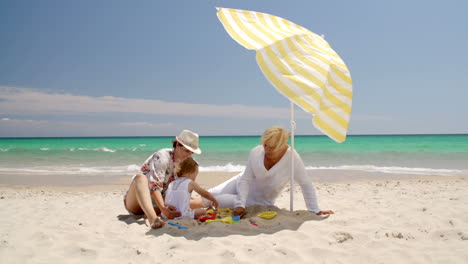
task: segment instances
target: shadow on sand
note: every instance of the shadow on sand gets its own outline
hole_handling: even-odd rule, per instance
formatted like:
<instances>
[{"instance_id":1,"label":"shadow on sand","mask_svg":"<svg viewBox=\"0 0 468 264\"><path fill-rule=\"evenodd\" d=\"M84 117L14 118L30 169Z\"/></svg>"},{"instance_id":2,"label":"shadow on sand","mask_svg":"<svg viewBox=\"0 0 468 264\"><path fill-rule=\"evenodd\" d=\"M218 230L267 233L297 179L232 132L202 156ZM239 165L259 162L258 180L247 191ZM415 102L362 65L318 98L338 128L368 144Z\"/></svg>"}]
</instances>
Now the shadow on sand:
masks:
<instances>
[{"instance_id":1,"label":"shadow on sand","mask_svg":"<svg viewBox=\"0 0 468 264\"><path fill-rule=\"evenodd\" d=\"M247 214L238 223L228 224L219 222L207 223L202 223L198 221L189 219L173 220L167 220L167 222L173 222L188 228L186 229L179 229L178 227L167 224L159 229L151 229L145 234L149 235L160 236L166 234L175 237L184 237L190 240L199 240L208 237L224 237L232 235L253 236L261 234L271 234L286 230L296 231L304 222L313 221L321 221L327 219L329 216L318 216L306 210L290 211L272 206L251 206L247 208ZM128 215L119 215L118 219L128 224L137 223L144 225L144 220L143 215L138 216ZM277 212L277 216L272 219L264 219L257 216L258 212L273 211Z\"/></svg>"}]
</instances>

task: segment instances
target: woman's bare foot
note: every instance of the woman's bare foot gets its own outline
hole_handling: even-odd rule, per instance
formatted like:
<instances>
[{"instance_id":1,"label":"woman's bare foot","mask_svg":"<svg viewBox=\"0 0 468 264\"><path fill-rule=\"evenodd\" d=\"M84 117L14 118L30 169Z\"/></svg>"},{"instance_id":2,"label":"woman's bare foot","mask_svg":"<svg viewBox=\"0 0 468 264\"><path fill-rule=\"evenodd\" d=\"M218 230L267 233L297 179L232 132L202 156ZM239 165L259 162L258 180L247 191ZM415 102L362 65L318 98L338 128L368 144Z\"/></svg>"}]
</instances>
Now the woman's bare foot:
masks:
<instances>
[{"instance_id":1,"label":"woman's bare foot","mask_svg":"<svg viewBox=\"0 0 468 264\"><path fill-rule=\"evenodd\" d=\"M333 214L335 213L331 210L323 210L325 211L320 211L317 213L315 214L318 215L328 215Z\"/></svg>"},{"instance_id":2,"label":"woman's bare foot","mask_svg":"<svg viewBox=\"0 0 468 264\"><path fill-rule=\"evenodd\" d=\"M154 224L150 224L150 220L149 219L145 217L145 220L144 221L146 226L151 227L153 229L161 228L161 227L165 225L165 223L162 219L158 217L153 223Z\"/></svg>"},{"instance_id":3,"label":"woman's bare foot","mask_svg":"<svg viewBox=\"0 0 468 264\"><path fill-rule=\"evenodd\" d=\"M158 217L153 223L152 222L151 228L154 229L160 228L165 225L165 223L162 219Z\"/></svg>"}]
</instances>

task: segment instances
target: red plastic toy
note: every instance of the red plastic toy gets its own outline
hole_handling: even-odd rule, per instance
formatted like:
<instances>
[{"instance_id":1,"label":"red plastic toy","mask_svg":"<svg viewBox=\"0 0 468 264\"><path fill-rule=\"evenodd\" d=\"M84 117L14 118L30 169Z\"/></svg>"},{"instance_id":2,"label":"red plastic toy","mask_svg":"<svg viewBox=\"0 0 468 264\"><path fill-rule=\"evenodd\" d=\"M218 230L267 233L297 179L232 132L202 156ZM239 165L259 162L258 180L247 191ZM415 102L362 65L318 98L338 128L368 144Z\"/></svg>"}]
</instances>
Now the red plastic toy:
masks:
<instances>
[{"instance_id":1,"label":"red plastic toy","mask_svg":"<svg viewBox=\"0 0 468 264\"><path fill-rule=\"evenodd\" d=\"M215 213L208 213L210 212L207 213L203 215L198 216L197 219L202 222L206 222L204 221L211 219L216 219L217 214Z\"/></svg>"}]
</instances>

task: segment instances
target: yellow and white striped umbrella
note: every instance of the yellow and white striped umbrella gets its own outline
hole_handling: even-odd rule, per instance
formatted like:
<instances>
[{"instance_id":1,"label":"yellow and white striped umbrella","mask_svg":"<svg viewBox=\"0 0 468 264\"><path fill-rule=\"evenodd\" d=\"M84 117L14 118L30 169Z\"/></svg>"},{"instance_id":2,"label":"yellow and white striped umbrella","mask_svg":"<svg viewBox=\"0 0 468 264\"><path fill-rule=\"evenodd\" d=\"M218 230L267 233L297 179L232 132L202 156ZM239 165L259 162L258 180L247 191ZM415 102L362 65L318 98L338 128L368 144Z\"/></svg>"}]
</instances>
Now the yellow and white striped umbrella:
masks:
<instances>
[{"instance_id":1,"label":"yellow and white striped umbrella","mask_svg":"<svg viewBox=\"0 0 468 264\"><path fill-rule=\"evenodd\" d=\"M266 77L278 91L309 113L313 114L313 123L315 127L337 142L345 141L349 122L352 102L352 80L348 69L342 60L323 38L306 29L280 17L258 12L223 8L218 8L217 16L230 36L245 48L257 51L256 59L259 66Z\"/></svg>"}]
</instances>

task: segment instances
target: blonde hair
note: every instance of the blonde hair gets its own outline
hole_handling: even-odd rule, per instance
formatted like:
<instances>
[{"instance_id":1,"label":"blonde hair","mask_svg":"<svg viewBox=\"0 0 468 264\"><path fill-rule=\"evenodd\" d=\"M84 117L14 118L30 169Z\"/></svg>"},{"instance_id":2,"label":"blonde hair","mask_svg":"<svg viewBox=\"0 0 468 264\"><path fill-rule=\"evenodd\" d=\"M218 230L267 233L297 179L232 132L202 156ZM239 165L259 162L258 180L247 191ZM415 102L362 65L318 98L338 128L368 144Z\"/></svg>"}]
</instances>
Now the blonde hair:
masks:
<instances>
[{"instance_id":1,"label":"blonde hair","mask_svg":"<svg viewBox=\"0 0 468 264\"><path fill-rule=\"evenodd\" d=\"M261 140L262 146L266 144L274 148L275 152L277 150L287 143L290 133L286 131L283 127L277 126L273 126L267 129L266 129L262 136L262 142Z\"/></svg>"},{"instance_id":2,"label":"blonde hair","mask_svg":"<svg viewBox=\"0 0 468 264\"><path fill-rule=\"evenodd\" d=\"M188 174L197 173L198 169L198 163L192 158L190 157L185 159L179 163L176 169L176 173L179 177L183 177L183 176Z\"/></svg>"}]
</instances>

